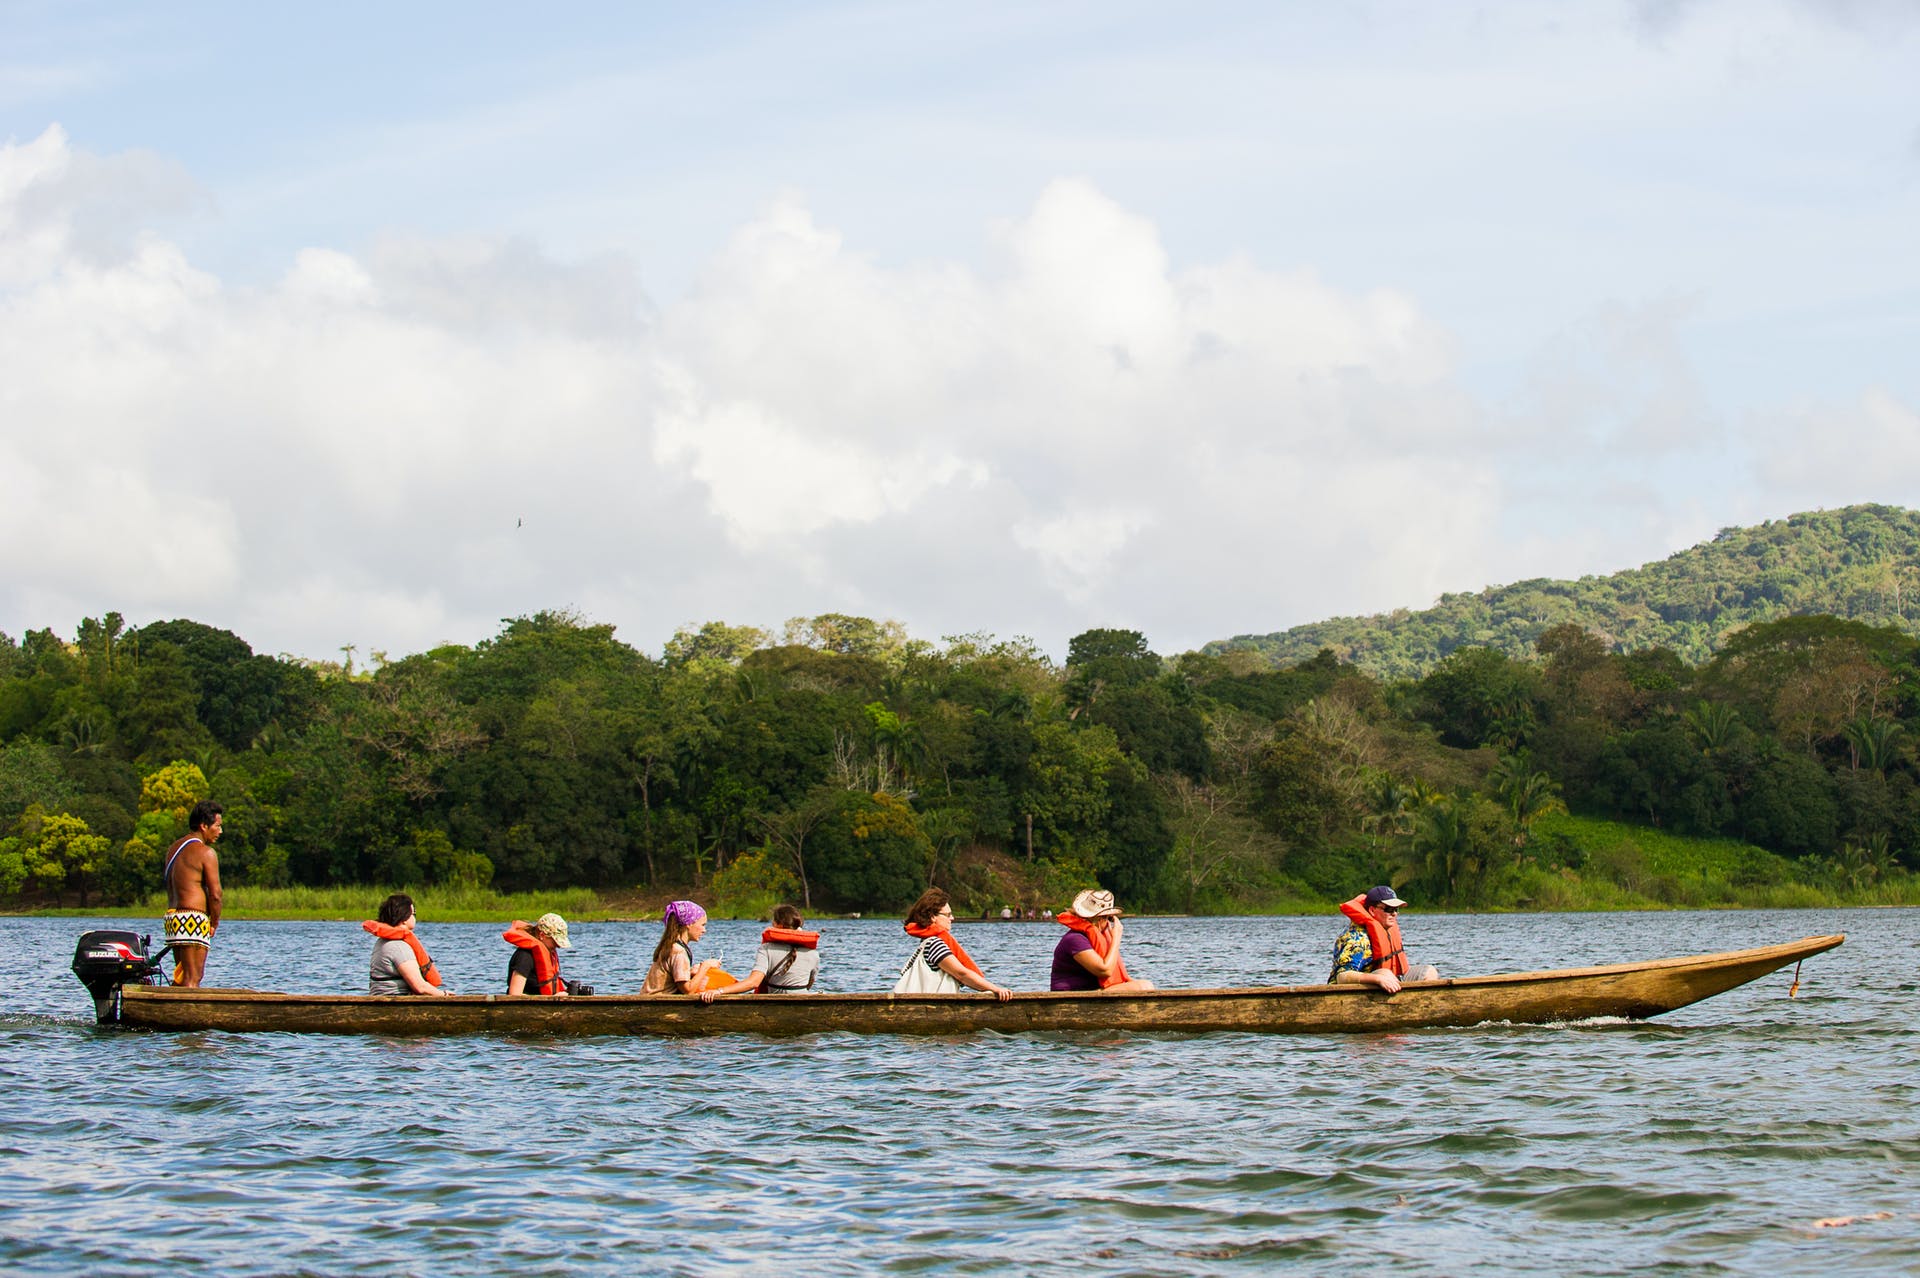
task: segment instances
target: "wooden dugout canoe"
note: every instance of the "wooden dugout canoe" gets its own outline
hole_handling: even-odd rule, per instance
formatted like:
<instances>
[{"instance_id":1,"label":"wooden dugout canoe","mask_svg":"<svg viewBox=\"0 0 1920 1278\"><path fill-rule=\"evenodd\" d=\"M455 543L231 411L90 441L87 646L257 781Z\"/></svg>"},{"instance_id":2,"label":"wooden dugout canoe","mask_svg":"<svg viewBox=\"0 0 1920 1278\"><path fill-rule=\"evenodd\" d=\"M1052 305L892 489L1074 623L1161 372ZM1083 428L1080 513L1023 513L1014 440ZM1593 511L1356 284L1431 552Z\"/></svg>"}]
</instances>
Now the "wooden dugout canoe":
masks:
<instances>
[{"instance_id":1,"label":"wooden dugout canoe","mask_svg":"<svg viewBox=\"0 0 1920 1278\"><path fill-rule=\"evenodd\" d=\"M1844 935L1828 935L1756 949L1597 967L1412 982L1391 997L1366 984L1162 991L1143 994L1023 993L1004 1003L983 995L820 994L729 998L706 1005L689 996L598 995L567 999L482 994L439 998L300 994L126 985L118 1018L123 1025L159 1030L424 1035L499 1033L546 1036L646 1034L692 1036L745 1032L772 1035L842 1032L948 1035L985 1031L1135 1031L1314 1033L1377 1032L1496 1023L1548 1023L1607 1017L1641 1019L1674 1010L1749 982L1843 943Z\"/></svg>"}]
</instances>

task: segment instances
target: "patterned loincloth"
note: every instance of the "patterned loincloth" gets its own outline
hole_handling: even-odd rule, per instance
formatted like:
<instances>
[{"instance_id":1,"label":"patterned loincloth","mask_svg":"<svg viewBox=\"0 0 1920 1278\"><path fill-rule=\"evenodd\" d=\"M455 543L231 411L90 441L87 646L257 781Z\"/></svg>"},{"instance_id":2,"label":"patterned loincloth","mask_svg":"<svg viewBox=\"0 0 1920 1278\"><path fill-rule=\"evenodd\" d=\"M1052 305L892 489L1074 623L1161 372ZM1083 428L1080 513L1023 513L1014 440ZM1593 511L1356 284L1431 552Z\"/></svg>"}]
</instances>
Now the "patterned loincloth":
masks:
<instances>
[{"instance_id":1,"label":"patterned loincloth","mask_svg":"<svg viewBox=\"0 0 1920 1278\"><path fill-rule=\"evenodd\" d=\"M171 945L187 945L210 948L213 927L209 916L203 912L186 910L168 910L164 916L163 921L166 942Z\"/></svg>"}]
</instances>

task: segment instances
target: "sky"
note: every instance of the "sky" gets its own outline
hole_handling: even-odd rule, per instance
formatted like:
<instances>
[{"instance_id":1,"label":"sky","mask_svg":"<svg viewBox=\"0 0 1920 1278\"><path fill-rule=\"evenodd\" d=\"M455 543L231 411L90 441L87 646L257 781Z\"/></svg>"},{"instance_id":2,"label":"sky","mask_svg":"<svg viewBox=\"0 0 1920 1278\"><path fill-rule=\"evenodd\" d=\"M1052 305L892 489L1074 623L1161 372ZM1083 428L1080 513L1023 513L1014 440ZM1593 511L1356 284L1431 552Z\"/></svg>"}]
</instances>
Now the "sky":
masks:
<instances>
[{"instance_id":1,"label":"sky","mask_svg":"<svg viewBox=\"0 0 1920 1278\"><path fill-rule=\"evenodd\" d=\"M239 633L259 651L319 659L481 642L517 615L569 609L647 652L706 620L767 627L830 611L901 621L914 636L1025 635L1056 656L1089 627L1140 629L1159 653L1531 578L1605 574L1663 558L1731 527L1864 501L1920 506L1920 6L1904 0L1566 0L1560 3L1100 3L627 5L0 3L0 632L74 628L111 609L135 625L182 616Z\"/></svg>"}]
</instances>

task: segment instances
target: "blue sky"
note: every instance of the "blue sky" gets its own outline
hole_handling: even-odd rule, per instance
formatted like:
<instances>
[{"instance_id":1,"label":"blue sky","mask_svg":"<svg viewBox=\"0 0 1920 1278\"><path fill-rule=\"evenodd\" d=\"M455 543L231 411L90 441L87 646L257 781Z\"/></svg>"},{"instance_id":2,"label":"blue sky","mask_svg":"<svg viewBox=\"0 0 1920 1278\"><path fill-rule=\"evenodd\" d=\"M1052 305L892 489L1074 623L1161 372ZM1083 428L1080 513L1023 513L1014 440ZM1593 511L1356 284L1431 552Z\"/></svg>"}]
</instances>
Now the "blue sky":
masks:
<instances>
[{"instance_id":1,"label":"blue sky","mask_svg":"<svg viewBox=\"0 0 1920 1278\"><path fill-rule=\"evenodd\" d=\"M1913 505L1920 482L1920 76L1920 16L1892 0L1555 4L577 6L537 15L521 6L0 5L0 502L0 629L15 633L117 608L136 621L182 614L234 629L266 651L408 650L489 635L504 615L572 606L654 650L680 625L846 611L898 618L923 637L976 629L1030 634L1054 652L1088 625L1137 625L1162 651L1526 577L1608 572L1669 554L1726 526L1863 500ZM216 479L182 494L188 459L207 459Z\"/></svg>"}]
</instances>

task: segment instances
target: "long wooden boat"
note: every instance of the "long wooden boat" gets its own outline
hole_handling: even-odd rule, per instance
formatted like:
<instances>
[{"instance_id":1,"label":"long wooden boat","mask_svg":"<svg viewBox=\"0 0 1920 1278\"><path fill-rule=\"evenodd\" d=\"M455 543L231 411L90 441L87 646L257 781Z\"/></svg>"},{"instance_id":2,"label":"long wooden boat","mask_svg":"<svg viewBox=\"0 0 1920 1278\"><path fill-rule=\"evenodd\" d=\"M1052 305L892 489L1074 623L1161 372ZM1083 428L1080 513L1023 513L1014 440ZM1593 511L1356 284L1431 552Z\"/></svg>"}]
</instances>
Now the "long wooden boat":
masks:
<instances>
[{"instance_id":1,"label":"long wooden boat","mask_svg":"<svg viewBox=\"0 0 1920 1278\"><path fill-rule=\"evenodd\" d=\"M1749 982L1843 943L1844 935L1827 935L1757 949L1607 966L1410 982L1390 996L1367 984L1159 991L1144 994L1022 993L1005 1002L981 995L900 995L871 993L736 997L705 1004L690 996L599 995L562 999L487 994L436 998L298 994L125 985L117 1019L124 1025L158 1030L426 1035L480 1034L697 1036L739 1032L775 1035L840 1032L952 1035L982 1031L1377 1032L1496 1023L1547 1023L1609 1017L1640 1019L1669 1012Z\"/></svg>"}]
</instances>

